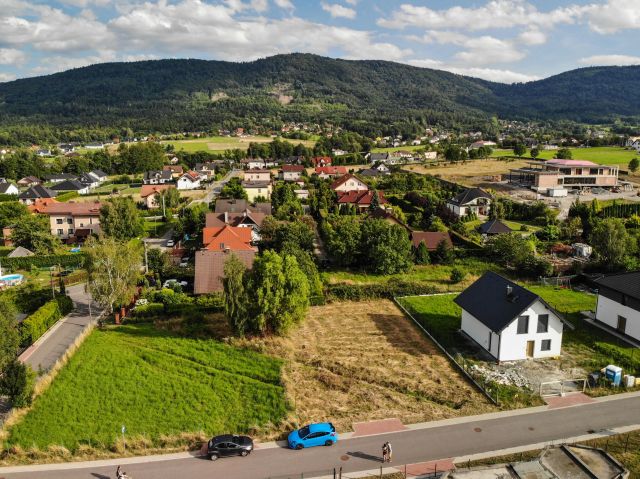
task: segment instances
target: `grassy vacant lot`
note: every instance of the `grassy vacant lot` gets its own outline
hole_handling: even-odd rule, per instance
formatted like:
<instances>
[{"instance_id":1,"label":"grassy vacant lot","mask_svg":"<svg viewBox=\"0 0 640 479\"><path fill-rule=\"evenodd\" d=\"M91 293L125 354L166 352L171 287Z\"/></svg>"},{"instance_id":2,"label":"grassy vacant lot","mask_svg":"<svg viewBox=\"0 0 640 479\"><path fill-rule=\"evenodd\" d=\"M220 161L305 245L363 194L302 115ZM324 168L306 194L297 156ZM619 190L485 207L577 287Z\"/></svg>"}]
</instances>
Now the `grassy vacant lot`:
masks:
<instances>
[{"instance_id":1,"label":"grassy vacant lot","mask_svg":"<svg viewBox=\"0 0 640 479\"><path fill-rule=\"evenodd\" d=\"M500 159L489 159L487 160L473 160L462 163L451 164L423 165L409 165L403 168L416 173L427 174L441 177L447 180L469 186L481 186L485 188L492 188L492 177L508 173L511 169L515 169L526 166L526 161L522 160Z\"/></svg>"},{"instance_id":2,"label":"grassy vacant lot","mask_svg":"<svg viewBox=\"0 0 640 479\"><path fill-rule=\"evenodd\" d=\"M149 447L177 445L189 433L204 431L209 434L228 432L248 432L279 423L288 412L281 380L281 361L261 354L236 348L213 340L189 339L156 329L150 325L132 325L111 329L94 331L43 395L36 399L33 409L9 431L8 445L27 449L35 447L41 449L51 445L63 446L73 451L81 447L112 448L119 439L122 424L126 426L129 440L143 437Z\"/></svg>"},{"instance_id":3,"label":"grassy vacant lot","mask_svg":"<svg viewBox=\"0 0 640 479\"><path fill-rule=\"evenodd\" d=\"M591 148L570 148L573 159L590 161L605 165L627 165L631 159L638 156L635 150L631 149L627 149L620 147L595 147ZM512 149L497 149L493 151L492 156L497 157L510 156L514 155ZM538 159L553 159L558 150L541 150ZM529 157L530 151L528 148L523 158Z\"/></svg>"},{"instance_id":4,"label":"grassy vacant lot","mask_svg":"<svg viewBox=\"0 0 640 479\"><path fill-rule=\"evenodd\" d=\"M273 141L272 137L252 136L250 137L209 137L181 140L169 140L161 143L174 145L176 150L182 150L186 152L211 151L224 152L222 151L237 149L246 150L250 142L261 143L267 143ZM313 147L316 141L306 140L297 140L281 139L284 141L288 141L296 145L301 143L308 147Z\"/></svg>"},{"instance_id":5,"label":"grassy vacant lot","mask_svg":"<svg viewBox=\"0 0 640 479\"><path fill-rule=\"evenodd\" d=\"M493 406L455 371L447 360L439 351L401 312L391 301L378 300L358 303L343 302L311 308L306 320L289 338L276 338L265 340L250 340L242 343L285 360L283 379L288 399L295 408L295 420L301 424L310 421L332 420L339 431L350 430L354 422L396 417L407 423L412 423L492 411Z\"/></svg>"},{"instance_id":6,"label":"grassy vacant lot","mask_svg":"<svg viewBox=\"0 0 640 479\"><path fill-rule=\"evenodd\" d=\"M460 291L469 285L485 272L489 270L498 272L502 271L501 267L493 263L475 258L468 258L463 260L457 260L451 265L437 265L415 266L407 273L392 275L380 275L343 271L339 271L323 273L323 280L328 283L340 283L361 284L382 283L399 281L418 282L435 287L439 291ZM462 282L456 284L450 282L451 272L454 267L462 270L467 274Z\"/></svg>"}]
</instances>

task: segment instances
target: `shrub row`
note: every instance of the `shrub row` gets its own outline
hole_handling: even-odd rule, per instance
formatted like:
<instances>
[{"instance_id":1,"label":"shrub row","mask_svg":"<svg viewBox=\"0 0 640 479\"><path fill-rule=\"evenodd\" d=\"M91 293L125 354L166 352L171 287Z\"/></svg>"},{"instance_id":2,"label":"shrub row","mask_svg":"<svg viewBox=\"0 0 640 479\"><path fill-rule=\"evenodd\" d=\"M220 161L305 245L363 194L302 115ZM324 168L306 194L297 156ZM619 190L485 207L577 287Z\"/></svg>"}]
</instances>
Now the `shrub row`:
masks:
<instances>
[{"instance_id":1,"label":"shrub row","mask_svg":"<svg viewBox=\"0 0 640 479\"><path fill-rule=\"evenodd\" d=\"M634 354L633 350L630 352L617 346L611 344L599 342L594 342L594 349L600 353L612 359L615 364L623 368L625 373L634 375L640 373L640 354Z\"/></svg>"},{"instance_id":2,"label":"shrub row","mask_svg":"<svg viewBox=\"0 0 640 479\"><path fill-rule=\"evenodd\" d=\"M183 293L177 293L172 290L166 289L151 292L146 295L150 302L146 305L137 306L133 311L134 318L154 318L162 316L170 317L175 316L181 316L187 313L195 311L202 312L218 312L224 310L224 303L222 294L215 294L203 295L195 297L189 296Z\"/></svg>"},{"instance_id":3,"label":"shrub row","mask_svg":"<svg viewBox=\"0 0 640 479\"><path fill-rule=\"evenodd\" d=\"M24 320L21 325L21 332L22 346L28 346L34 343L38 339L52 326L62 317L70 312L73 308L73 302L68 296L60 295L56 299L49 301Z\"/></svg>"},{"instance_id":4,"label":"shrub row","mask_svg":"<svg viewBox=\"0 0 640 479\"><path fill-rule=\"evenodd\" d=\"M408 296L426 294L432 294L436 292L435 287L415 282L400 282L389 282L383 283L358 285L342 283L338 284L333 284L326 287L325 294L328 301L362 301L380 298L390 299L400 296Z\"/></svg>"},{"instance_id":5,"label":"shrub row","mask_svg":"<svg viewBox=\"0 0 640 479\"><path fill-rule=\"evenodd\" d=\"M27 257L3 258L2 265L8 269L18 269L27 270L34 266L39 268L43 268L58 265L62 267L80 267L84 263L85 255L81 253L77 253L75 254L43 255L36 255Z\"/></svg>"}]
</instances>

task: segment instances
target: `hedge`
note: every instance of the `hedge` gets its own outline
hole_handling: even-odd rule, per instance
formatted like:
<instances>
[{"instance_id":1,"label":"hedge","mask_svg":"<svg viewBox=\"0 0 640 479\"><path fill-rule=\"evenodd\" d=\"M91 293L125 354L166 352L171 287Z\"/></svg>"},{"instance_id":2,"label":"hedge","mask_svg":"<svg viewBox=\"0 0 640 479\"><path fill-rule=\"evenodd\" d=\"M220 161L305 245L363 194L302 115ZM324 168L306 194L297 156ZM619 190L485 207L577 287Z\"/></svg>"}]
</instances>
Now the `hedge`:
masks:
<instances>
[{"instance_id":1,"label":"hedge","mask_svg":"<svg viewBox=\"0 0 640 479\"><path fill-rule=\"evenodd\" d=\"M362 301L379 298L392 299L399 296L408 296L426 294L432 294L436 292L435 287L415 282L404 282L400 281L383 283L358 285L342 283L327 286L325 293L328 301Z\"/></svg>"},{"instance_id":2,"label":"hedge","mask_svg":"<svg viewBox=\"0 0 640 479\"><path fill-rule=\"evenodd\" d=\"M85 256L83 253L78 253L74 254L44 255L37 255L25 257L20 257L10 258L6 257L2 259L2 264L5 268L14 270L17 269L28 270L33 266L40 268L44 268L59 265L62 267L80 267L84 264Z\"/></svg>"},{"instance_id":3,"label":"hedge","mask_svg":"<svg viewBox=\"0 0 640 479\"><path fill-rule=\"evenodd\" d=\"M132 311L133 317L138 318L149 318L158 316L164 313L164 305L161 303L147 303L149 304L136 306Z\"/></svg>"},{"instance_id":4,"label":"hedge","mask_svg":"<svg viewBox=\"0 0 640 479\"><path fill-rule=\"evenodd\" d=\"M23 346L28 346L34 343L38 339L52 326L61 318L73 309L73 301L67 296L61 295L54 299L49 301L24 320L21 324L21 337Z\"/></svg>"}]
</instances>

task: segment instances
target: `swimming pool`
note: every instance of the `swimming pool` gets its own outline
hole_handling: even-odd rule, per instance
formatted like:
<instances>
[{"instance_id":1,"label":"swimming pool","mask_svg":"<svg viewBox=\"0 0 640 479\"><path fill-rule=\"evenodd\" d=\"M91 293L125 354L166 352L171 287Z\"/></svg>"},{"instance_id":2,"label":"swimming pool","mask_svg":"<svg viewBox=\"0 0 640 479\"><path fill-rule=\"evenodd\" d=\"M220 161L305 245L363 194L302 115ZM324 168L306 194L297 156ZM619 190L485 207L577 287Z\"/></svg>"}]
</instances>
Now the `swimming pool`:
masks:
<instances>
[{"instance_id":1,"label":"swimming pool","mask_svg":"<svg viewBox=\"0 0 640 479\"><path fill-rule=\"evenodd\" d=\"M6 275L0 276L0 285L11 286L17 285L19 284L23 281L24 277L22 274L8 274L10 275Z\"/></svg>"}]
</instances>

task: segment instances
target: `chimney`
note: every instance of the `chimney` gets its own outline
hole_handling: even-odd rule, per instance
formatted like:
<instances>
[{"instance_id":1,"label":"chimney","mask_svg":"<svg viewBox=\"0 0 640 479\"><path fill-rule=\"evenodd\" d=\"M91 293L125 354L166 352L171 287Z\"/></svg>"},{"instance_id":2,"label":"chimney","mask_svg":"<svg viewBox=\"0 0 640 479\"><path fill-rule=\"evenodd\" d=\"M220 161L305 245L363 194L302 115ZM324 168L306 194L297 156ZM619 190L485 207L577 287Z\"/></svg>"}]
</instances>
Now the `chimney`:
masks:
<instances>
[{"instance_id":1,"label":"chimney","mask_svg":"<svg viewBox=\"0 0 640 479\"><path fill-rule=\"evenodd\" d=\"M512 286L508 285L506 287L506 296L509 300L510 299L512 298L513 290Z\"/></svg>"}]
</instances>

